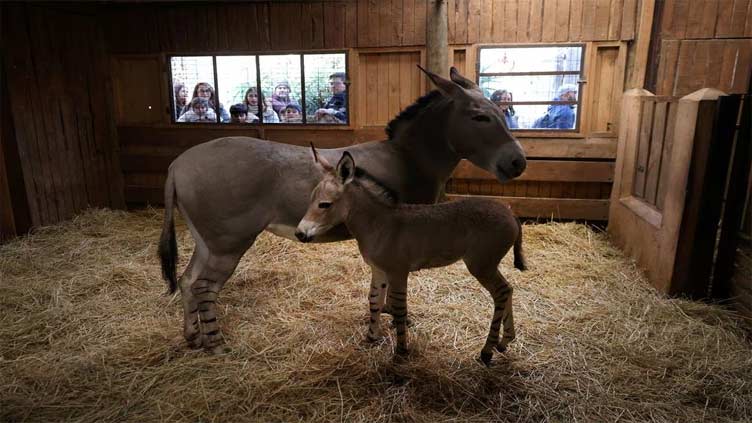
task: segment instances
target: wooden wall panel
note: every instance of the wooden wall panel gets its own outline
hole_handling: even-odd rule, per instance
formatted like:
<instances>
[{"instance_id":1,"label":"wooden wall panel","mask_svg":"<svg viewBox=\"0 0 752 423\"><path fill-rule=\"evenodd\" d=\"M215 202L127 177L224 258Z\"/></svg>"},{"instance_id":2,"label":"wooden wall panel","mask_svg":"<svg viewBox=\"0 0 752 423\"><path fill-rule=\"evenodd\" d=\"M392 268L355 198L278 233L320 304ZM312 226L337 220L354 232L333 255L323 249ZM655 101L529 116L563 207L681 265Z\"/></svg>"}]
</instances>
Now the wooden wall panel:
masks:
<instances>
[{"instance_id":1,"label":"wooden wall panel","mask_svg":"<svg viewBox=\"0 0 752 423\"><path fill-rule=\"evenodd\" d=\"M748 0L665 0L663 7L660 36L663 40L674 39L702 39L725 38L739 38L752 36L748 30L752 25L752 1Z\"/></svg>"},{"instance_id":2,"label":"wooden wall panel","mask_svg":"<svg viewBox=\"0 0 752 423\"><path fill-rule=\"evenodd\" d=\"M411 104L423 93L422 84L423 79L416 65L420 63L420 52L414 51L406 52L382 53L364 53L360 54L361 65L359 71L360 76L357 87L357 96L363 103L359 111L364 126L384 126L405 107Z\"/></svg>"},{"instance_id":3,"label":"wooden wall panel","mask_svg":"<svg viewBox=\"0 0 752 423\"><path fill-rule=\"evenodd\" d=\"M3 47L10 66L7 74L15 132L33 226L52 224L68 218L88 206L123 207L122 182L111 96L103 94L112 92L109 76L109 61L99 22L94 15L61 8L49 8L28 4L3 5Z\"/></svg>"}]
</instances>

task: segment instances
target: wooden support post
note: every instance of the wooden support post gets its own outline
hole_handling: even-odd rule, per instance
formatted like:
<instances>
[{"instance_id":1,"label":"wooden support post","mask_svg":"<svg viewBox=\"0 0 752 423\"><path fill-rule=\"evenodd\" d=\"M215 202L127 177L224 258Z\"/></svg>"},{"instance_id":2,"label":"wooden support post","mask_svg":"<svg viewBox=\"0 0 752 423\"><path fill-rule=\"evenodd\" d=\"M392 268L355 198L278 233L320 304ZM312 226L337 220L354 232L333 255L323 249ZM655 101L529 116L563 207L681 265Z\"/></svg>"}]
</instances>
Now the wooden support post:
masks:
<instances>
[{"instance_id":1,"label":"wooden support post","mask_svg":"<svg viewBox=\"0 0 752 423\"><path fill-rule=\"evenodd\" d=\"M447 0L430 0L428 3L426 34L427 68L430 72L449 78L448 44L447 31Z\"/></svg>"}]
</instances>

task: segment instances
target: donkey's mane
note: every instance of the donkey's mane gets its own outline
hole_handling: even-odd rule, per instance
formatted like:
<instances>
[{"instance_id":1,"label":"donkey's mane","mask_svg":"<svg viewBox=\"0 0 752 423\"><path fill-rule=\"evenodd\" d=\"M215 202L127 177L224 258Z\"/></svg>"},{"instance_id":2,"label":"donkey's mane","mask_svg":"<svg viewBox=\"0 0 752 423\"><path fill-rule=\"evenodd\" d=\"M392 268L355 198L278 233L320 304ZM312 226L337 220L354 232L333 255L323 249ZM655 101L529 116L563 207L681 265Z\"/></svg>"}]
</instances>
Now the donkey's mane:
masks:
<instances>
[{"instance_id":1,"label":"donkey's mane","mask_svg":"<svg viewBox=\"0 0 752 423\"><path fill-rule=\"evenodd\" d=\"M399 198L397 192L392 189L375 177L363 169L356 166L355 171L355 177L354 182L358 183L368 194L381 203L391 207L396 206L399 202ZM358 178L367 180L380 189L380 193L373 192L369 187L363 185L358 179Z\"/></svg>"},{"instance_id":2,"label":"donkey's mane","mask_svg":"<svg viewBox=\"0 0 752 423\"><path fill-rule=\"evenodd\" d=\"M388 124L385 131L389 139L392 139L400 125L411 120L417 116L431 104L438 99L444 98L438 90L433 90L418 99L414 103L403 110L393 119Z\"/></svg>"}]
</instances>

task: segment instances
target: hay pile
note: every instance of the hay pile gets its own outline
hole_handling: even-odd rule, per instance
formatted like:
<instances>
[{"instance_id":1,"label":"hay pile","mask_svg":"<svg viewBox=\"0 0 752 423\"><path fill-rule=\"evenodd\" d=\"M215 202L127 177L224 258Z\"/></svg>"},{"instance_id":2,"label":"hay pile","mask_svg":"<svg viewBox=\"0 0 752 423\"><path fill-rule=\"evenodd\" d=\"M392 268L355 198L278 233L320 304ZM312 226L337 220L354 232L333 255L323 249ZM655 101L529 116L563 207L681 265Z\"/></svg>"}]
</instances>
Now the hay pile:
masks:
<instances>
[{"instance_id":1,"label":"hay pile","mask_svg":"<svg viewBox=\"0 0 752 423\"><path fill-rule=\"evenodd\" d=\"M188 350L183 343L180 302L165 296L155 253L161 222L161 209L133 213L92 210L70 222L38 231L35 235L0 246L0 421L178 421L193 422L282 421L528 421L744 421L752 418L752 344L745 337L747 323L719 307L663 298L654 292L630 263L608 244L604 235L579 224L526 225L526 250L532 270L522 273L512 269L510 256L504 259L502 271L515 288L515 309L518 338L505 355L497 354L490 370L475 361L487 333L492 307L490 297L460 264L411 275L408 303L415 326L409 330L411 353L406 362L392 360L393 336L371 348L362 342L366 330L368 270L361 261L354 242L309 246L262 234L220 296L221 325L233 352L218 357ZM183 269L192 245L184 226L177 227Z\"/></svg>"}]
</instances>

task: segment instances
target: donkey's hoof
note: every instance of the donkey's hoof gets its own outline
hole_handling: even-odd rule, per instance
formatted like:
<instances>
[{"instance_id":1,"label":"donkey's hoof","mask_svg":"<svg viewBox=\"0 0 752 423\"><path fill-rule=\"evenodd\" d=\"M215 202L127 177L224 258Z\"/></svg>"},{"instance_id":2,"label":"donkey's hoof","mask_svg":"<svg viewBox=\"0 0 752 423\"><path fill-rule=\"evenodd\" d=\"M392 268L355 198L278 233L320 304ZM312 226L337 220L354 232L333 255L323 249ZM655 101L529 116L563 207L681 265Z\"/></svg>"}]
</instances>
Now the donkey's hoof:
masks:
<instances>
[{"instance_id":1,"label":"donkey's hoof","mask_svg":"<svg viewBox=\"0 0 752 423\"><path fill-rule=\"evenodd\" d=\"M366 334L364 341L369 344L374 344L379 343L383 340L383 336L379 335L372 335L370 332Z\"/></svg>"},{"instance_id":2,"label":"donkey's hoof","mask_svg":"<svg viewBox=\"0 0 752 423\"><path fill-rule=\"evenodd\" d=\"M493 355L493 353L491 352L481 352L479 359L486 367L491 367L491 363Z\"/></svg>"},{"instance_id":3,"label":"donkey's hoof","mask_svg":"<svg viewBox=\"0 0 752 423\"><path fill-rule=\"evenodd\" d=\"M188 336L184 336L184 338L189 348L194 349L199 349L203 347L202 339L201 334L197 332L197 333Z\"/></svg>"},{"instance_id":4,"label":"donkey's hoof","mask_svg":"<svg viewBox=\"0 0 752 423\"><path fill-rule=\"evenodd\" d=\"M207 351L210 355L222 355L230 353L232 350L229 346L224 344L220 344L213 347L208 348Z\"/></svg>"},{"instance_id":5,"label":"donkey's hoof","mask_svg":"<svg viewBox=\"0 0 752 423\"><path fill-rule=\"evenodd\" d=\"M409 348L397 346L395 349L395 355L405 357L408 355L409 355Z\"/></svg>"},{"instance_id":6,"label":"donkey's hoof","mask_svg":"<svg viewBox=\"0 0 752 423\"><path fill-rule=\"evenodd\" d=\"M499 343L499 344L496 345L496 350L501 353L506 352L507 348L507 346Z\"/></svg>"}]
</instances>

